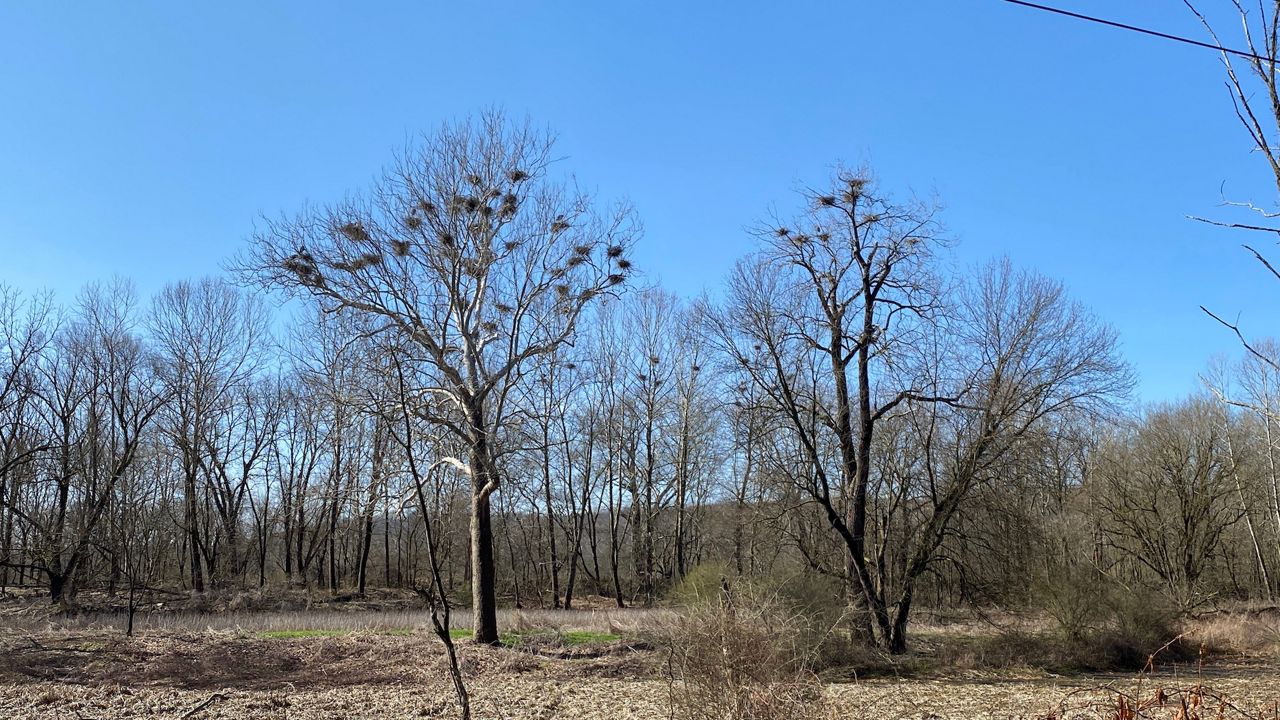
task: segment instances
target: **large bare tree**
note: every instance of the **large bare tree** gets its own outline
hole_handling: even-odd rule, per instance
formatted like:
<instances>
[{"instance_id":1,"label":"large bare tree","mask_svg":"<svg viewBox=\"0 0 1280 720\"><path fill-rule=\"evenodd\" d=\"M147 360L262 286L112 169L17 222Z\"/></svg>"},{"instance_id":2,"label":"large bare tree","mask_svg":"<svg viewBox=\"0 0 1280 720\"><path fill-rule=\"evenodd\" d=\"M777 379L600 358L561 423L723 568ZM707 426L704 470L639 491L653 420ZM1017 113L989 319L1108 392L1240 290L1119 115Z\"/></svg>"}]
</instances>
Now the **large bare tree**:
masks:
<instances>
[{"instance_id":1,"label":"large bare tree","mask_svg":"<svg viewBox=\"0 0 1280 720\"><path fill-rule=\"evenodd\" d=\"M903 371L902 355L935 321L939 308L938 282L929 260L942 242L934 206L916 200L900 203L879 192L867 173L840 170L829 191L805 192L806 210L793 223L773 223L760 230L763 251L739 264L731 278L726 308L710 317L711 334L778 413L798 444L805 464L792 478L845 544L850 599L860 610L858 632L887 646L893 631L883 590L876 585L867 556L867 510L874 438L878 424L901 403L939 400L926 391L926 383Z\"/></svg>"},{"instance_id":2,"label":"large bare tree","mask_svg":"<svg viewBox=\"0 0 1280 720\"><path fill-rule=\"evenodd\" d=\"M473 120L447 125L403 153L368 192L328 207L305 210L293 218L268 221L238 265L245 276L265 286L312 298L327 312L355 312L369 315L375 332L394 333L411 351L412 359L429 367L420 386L413 388L414 412L464 442L469 456L451 461L471 478L472 595L476 642L497 644L495 565L490 513L491 497L500 485L503 435L512 389L522 384L528 365L573 339L582 312L602 295L616 291L628 278L630 263L626 256L639 227L626 206L602 215L589 195L551 178L553 138L525 123L510 123L500 112L488 112Z\"/></svg>"}]
</instances>

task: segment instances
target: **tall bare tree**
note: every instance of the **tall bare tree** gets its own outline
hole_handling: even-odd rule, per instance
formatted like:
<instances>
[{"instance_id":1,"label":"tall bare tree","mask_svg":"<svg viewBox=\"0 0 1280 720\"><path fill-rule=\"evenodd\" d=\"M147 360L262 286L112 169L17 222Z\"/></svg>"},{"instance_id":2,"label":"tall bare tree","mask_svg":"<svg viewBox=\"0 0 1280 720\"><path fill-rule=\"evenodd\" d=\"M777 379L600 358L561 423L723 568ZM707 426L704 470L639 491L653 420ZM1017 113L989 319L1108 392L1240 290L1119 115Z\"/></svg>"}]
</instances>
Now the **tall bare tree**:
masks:
<instances>
[{"instance_id":1,"label":"tall bare tree","mask_svg":"<svg viewBox=\"0 0 1280 720\"><path fill-rule=\"evenodd\" d=\"M883 544L875 555L880 589L892 588L893 626L888 648L895 652L905 652L907 627L918 581L932 566L956 519L979 489L1015 474L1020 449L1036 451L1044 433L1053 432L1055 421L1071 415L1110 416L1114 401L1126 395L1133 380L1118 353L1116 333L1066 296L1062 285L1033 273L1015 271L1007 260L991 264L975 274L977 279L961 292L954 323L947 335L935 342L936 394L952 397L947 403L906 401L898 437L877 459L878 479L896 489L891 494L897 501L884 520L899 526L891 563ZM890 583L889 566L896 566L898 577Z\"/></svg>"},{"instance_id":2,"label":"tall bare tree","mask_svg":"<svg viewBox=\"0 0 1280 720\"><path fill-rule=\"evenodd\" d=\"M429 370L422 385L413 389L418 414L463 441L469 456L452 461L469 476L472 488L471 543L476 642L497 644L494 548L490 515L491 497L501 484L500 458L511 390L522 382L530 364L573 339L581 313L603 294L615 292L626 280L631 265L625 256L637 232L636 221L624 206L603 217L586 194L550 178L552 137L525 124L511 124L498 112L488 112L477 119L446 126L403 154L368 193L332 207L305 211L295 218L269 221L238 265L247 277L266 286L309 297L328 311L347 310L367 314L378 332L394 333Z\"/></svg>"},{"instance_id":3,"label":"tall bare tree","mask_svg":"<svg viewBox=\"0 0 1280 720\"><path fill-rule=\"evenodd\" d=\"M850 599L861 611L857 627L864 637L888 645L893 631L888 607L867 560L867 511L874 435L881 420L905 401L933 400L922 384L895 365L895 355L919 337L938 313L938 282L928 262L941 243L934 207L917 201L899 204L878 192L865 172L838 171L831 190L804 192L807 209L794 223L769 225L760 231L764 250L738 265L730 279L729 296L723 312L710 316L711 332L720 346L764 394L800 447L806 465L794 473L795 482L845 545Z\"/></svg>"},{"instance_id":4,"label":"tall bare tree","mask_svg":"<svg viewBox=\"0 0 1280 720\"><path fill-rule=\"evenodd\" d=\"M154 299L149 327L159 354L163 380L171 399L165 406L161 426L177 450L184 478L184 519L191 586L196 591L204 591L206 579L215 583L227 580L225 567L218 566L220 551L224 562L237 556L240 515L247 489L247 477L232 478L216 471L224 459L228 415L242 389L250 382L259 366L267 335L267 318L262 302L221 280L209 278L169 285ZM217 522L202 516L202 500L208 500L217 510Z\"/></svg>"}]
</instances>

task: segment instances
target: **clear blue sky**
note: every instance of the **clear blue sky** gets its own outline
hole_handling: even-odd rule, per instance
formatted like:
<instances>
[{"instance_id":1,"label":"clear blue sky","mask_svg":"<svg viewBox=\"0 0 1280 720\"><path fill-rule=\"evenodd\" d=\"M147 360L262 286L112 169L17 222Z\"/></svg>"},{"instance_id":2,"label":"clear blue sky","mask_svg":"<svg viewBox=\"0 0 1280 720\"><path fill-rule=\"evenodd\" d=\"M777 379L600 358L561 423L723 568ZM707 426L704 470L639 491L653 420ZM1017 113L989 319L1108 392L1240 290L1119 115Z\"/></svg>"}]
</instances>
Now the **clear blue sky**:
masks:
<instances>
[{"instance_id":1,"label":"clear blue sky","mask_svg":"<svg viewBox=\"0 0 1280 720\"><path fill-rule=\"evenodd\" d=\"M1269 241L1191 223L1185 215L1222 213L1219 193L1273 205L1274 185L1233 117L1215 53L1026 10L995 0L888 0L881 2L794 2L110 3L12 2L0 6L0 282L28 290L48 286L67 299L85 282L121 274L149 293L169 281L212 273L244 243L256 217L334 199L365 184L413 133L495 104L557 130L566 167L605 197L629 196L647 226L636 264L665 285L686 295L714 289L733 261L752 246L742 229L771 210L790 208L796 186L822 182L834 162L872 163L888 188L939 194L961 267L1001 254L1065 281L1074 294L1119 329L1147 400L1171 399L1192 389L1209 356L1237 348L1197 307L1200 303L1242 320L1257 334L1275 333L1280 284L1268 282L1238 244ZM1199 37L1199 29L1179 1L1055 0L1060 6Z\"/></svg>"}]
</instances>

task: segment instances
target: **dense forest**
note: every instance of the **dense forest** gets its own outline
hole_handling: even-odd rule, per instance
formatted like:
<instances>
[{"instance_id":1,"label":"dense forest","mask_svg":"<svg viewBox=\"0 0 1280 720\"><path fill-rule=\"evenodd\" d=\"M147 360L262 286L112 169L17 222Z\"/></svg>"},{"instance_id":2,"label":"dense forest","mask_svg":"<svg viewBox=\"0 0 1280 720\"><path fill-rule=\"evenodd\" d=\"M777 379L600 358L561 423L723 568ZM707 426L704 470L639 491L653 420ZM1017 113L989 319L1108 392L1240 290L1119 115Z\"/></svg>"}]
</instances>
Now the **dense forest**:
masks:
<instances>
[{"instance_id":1,"label":"dense forest","mask_svg":"<svg viewBox=\"0 0 1280 720\"><path fill-rule=\"evenodd\" d=\"M587 595L621 606L657 604L687 577L768 577L854 608L853 630L887 649L903 651L913 607L1037 607L1070 616L1073 588L1143 588L1185 611L1229 599L1272 599L1280 589L1280 375L1263 352L1207 369L1203 393L1172 404L1140 407L1114 331L1059 283L1008 258L957 270L935 206L879 187L868 170L837 169L823 189L799 194L791 217L755 225L754 245L713 298L685 299L648 284L628 258L641 233L632 208L601 203L555 175L550 137L492 112L422 139L362 195L266 222L222 275L172 283L151 298L139 298L124 279L91 286L74 299L0 291L0 586L46 588L50 600L70 609L84 590L143 596L292 586L346 593L381 587L440 589L475 612L477 640L493 641L495 605L571 608Z\"/></svg>"}]
</instances>

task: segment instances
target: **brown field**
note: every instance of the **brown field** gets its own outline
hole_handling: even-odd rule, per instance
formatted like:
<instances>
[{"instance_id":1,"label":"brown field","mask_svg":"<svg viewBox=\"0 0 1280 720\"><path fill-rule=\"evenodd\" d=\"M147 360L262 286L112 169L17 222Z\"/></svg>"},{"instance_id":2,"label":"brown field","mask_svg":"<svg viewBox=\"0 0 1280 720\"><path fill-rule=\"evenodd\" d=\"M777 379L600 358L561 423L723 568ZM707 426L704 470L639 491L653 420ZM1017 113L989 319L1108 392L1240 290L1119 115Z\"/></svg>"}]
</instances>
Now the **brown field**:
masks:
<instances>
[{"instance_id":1,"label":"brown field","mask_svg":"<svg viewBox=\"0 0 1280 720\"><path fill-rule=\"evenodd\" d=\"M0 718L447 718L456 716L439 643L424 626L425 616L413 610L343 612L329 610L158 614L139 618L139 632L130 639L119 630L119 618L104 616L57 621L25 614L6 617L0 639ZM1160 669L1149 675L1063 676L1027 668L917 668L910 677L888 675L826 683L826 691L840 718L1178 718L1184 701L1203 718L1280 717L1280 668L1270 654L1237 652L1199 665ZM559 718L620 720L669 717L671 684L665 679L663 651L641 639L644 626L661 621L665 611L507 611L502 619L513 647L488 649L460 646L477 718L508 719ZM1250 633L1219 619L1200 631L1243 642ZM1133 716L1118 709L1124 697L1149 706Z\"/></svg>"}]
</instances>

